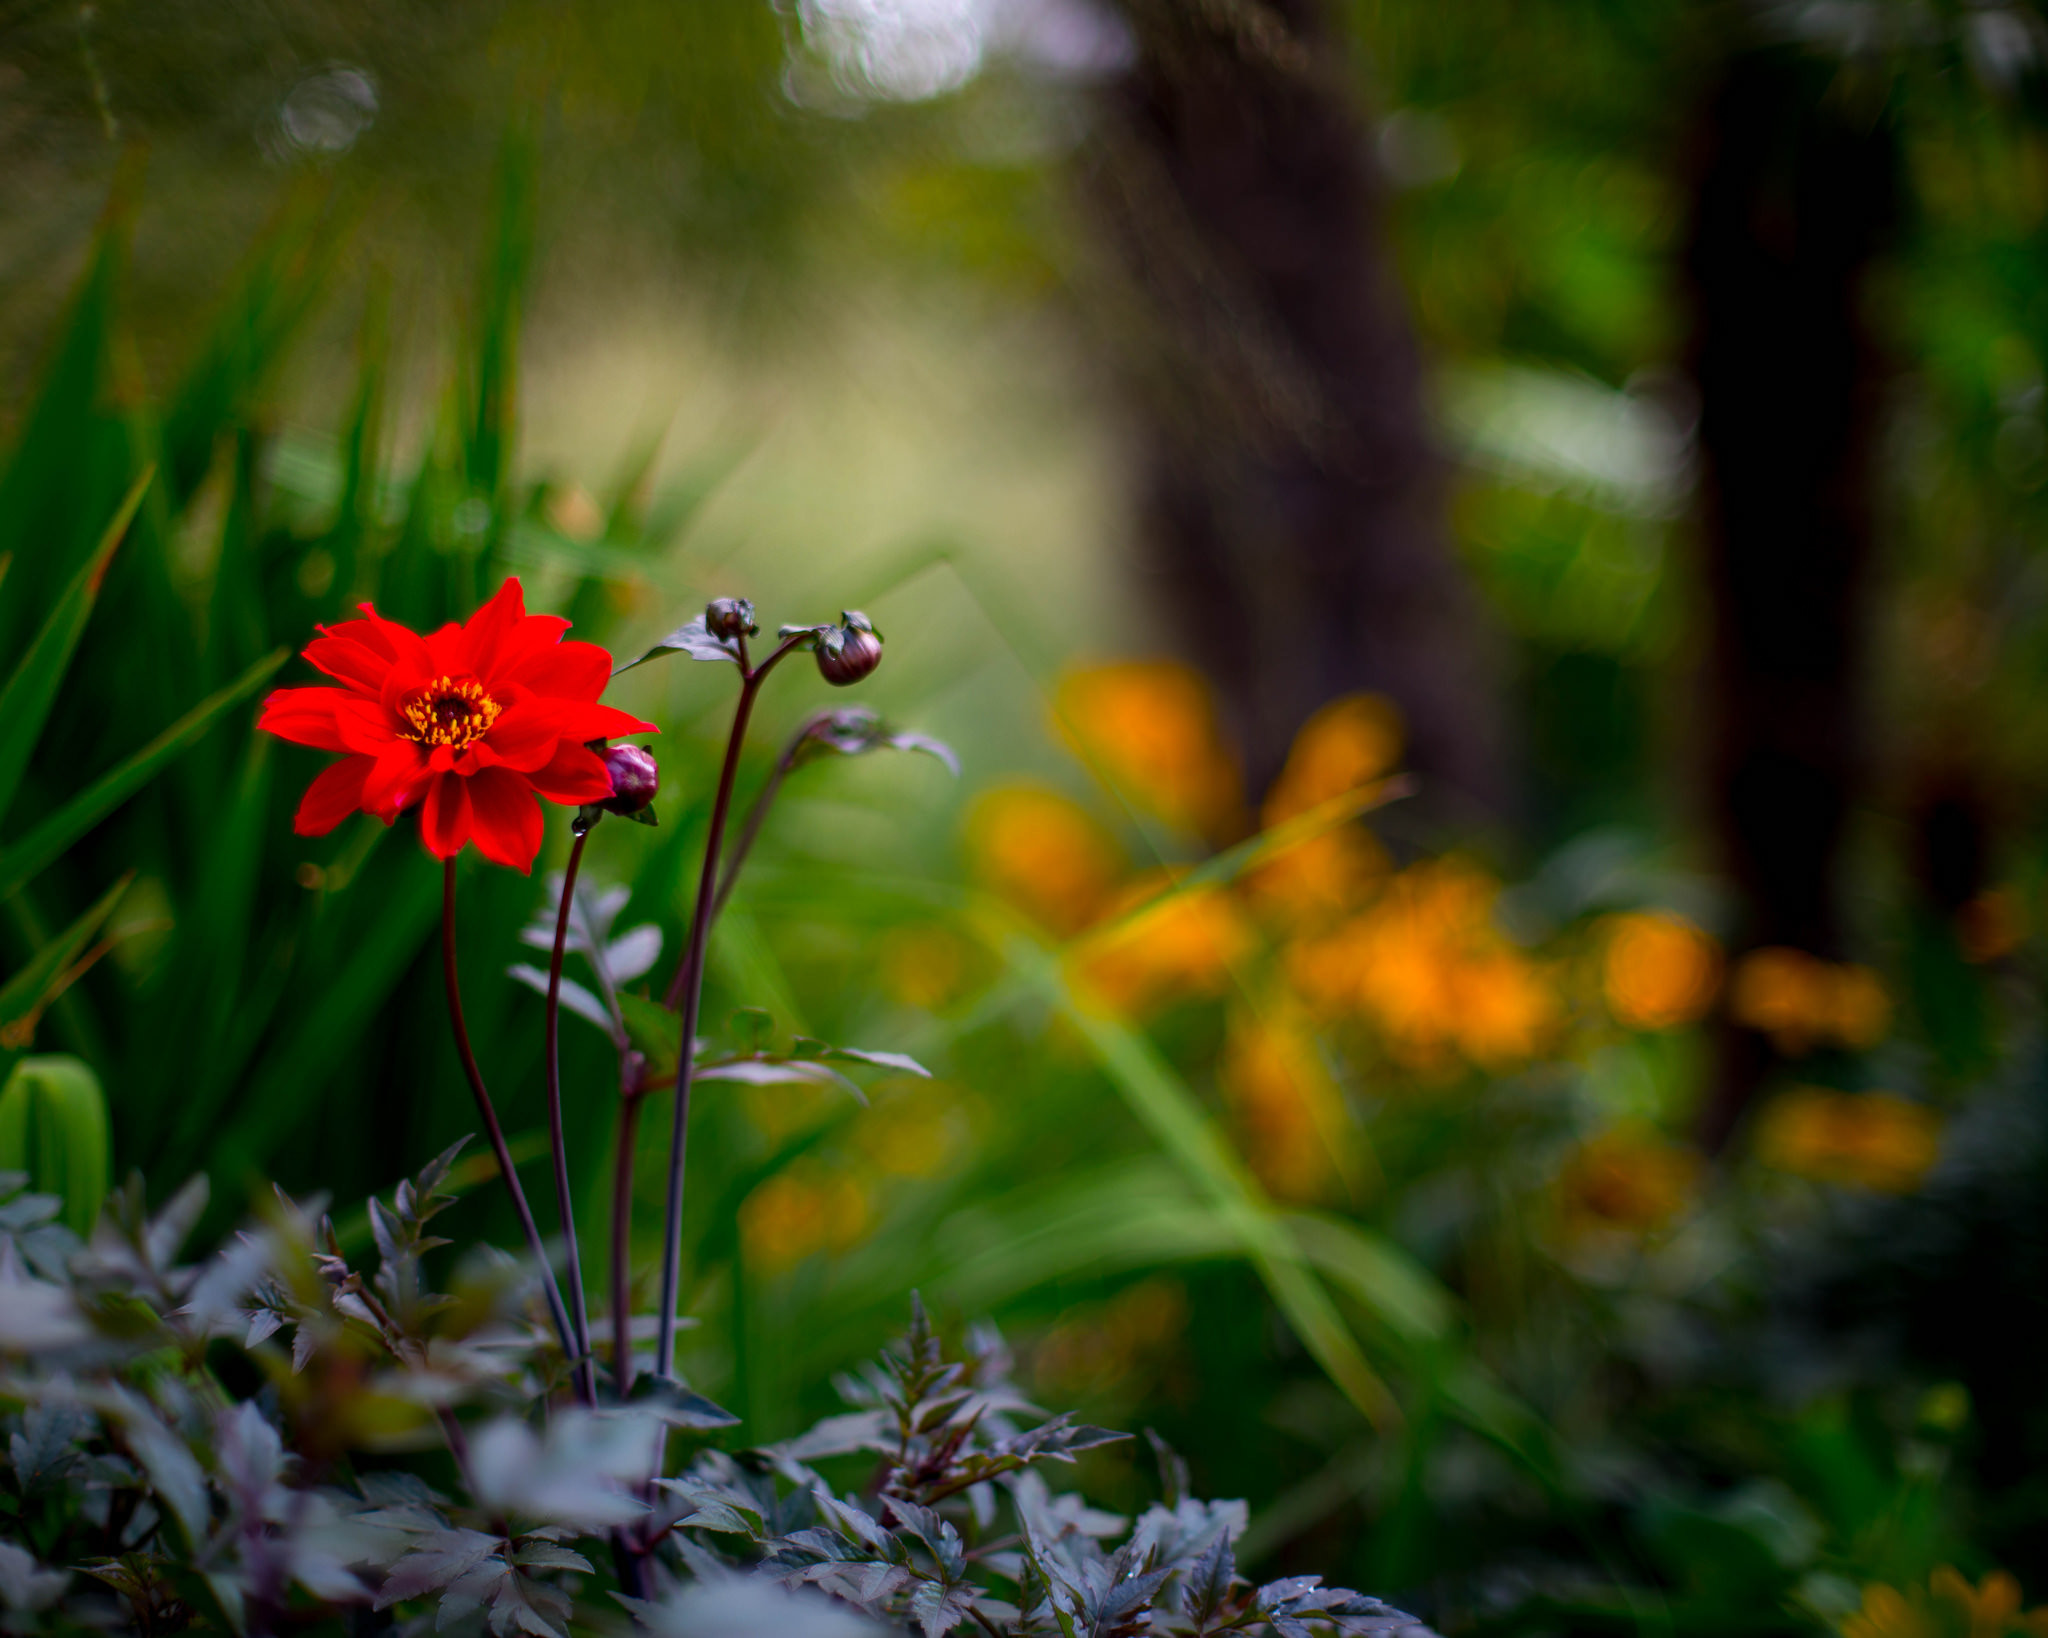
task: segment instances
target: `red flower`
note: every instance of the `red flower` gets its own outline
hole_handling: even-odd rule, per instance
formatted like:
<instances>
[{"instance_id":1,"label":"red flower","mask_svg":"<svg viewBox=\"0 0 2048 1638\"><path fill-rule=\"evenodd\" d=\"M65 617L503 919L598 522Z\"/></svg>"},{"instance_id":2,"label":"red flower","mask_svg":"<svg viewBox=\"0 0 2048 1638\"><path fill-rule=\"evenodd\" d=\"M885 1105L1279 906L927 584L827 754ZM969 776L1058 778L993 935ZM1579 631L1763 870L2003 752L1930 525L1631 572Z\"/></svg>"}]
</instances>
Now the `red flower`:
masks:
<instances>
[{"instance_id":1,"label":"red flower","mask_svg":"<svg viewBox=\"0 0 2048 1638\"><path fill-rule=\"evenodd\" d=\"M366 618L323 628L304 657L344 686L280 689L266 698L257 727L292 742L347 755L316 778L298 807L295 831L322 836L358 809L390 823L408 806L421 805L421 838L436 858L451 859L472 839L487 858L527 873L539 849L544 826L535 795L564 805L600 801L614 794L606 765L584 742L655 728L598 700L612 672L611 657L596 644L560 641L568 620L525 614L520 582L514 577L468 621L422 636L360 605Z\"/></svg>"}]
</instances>

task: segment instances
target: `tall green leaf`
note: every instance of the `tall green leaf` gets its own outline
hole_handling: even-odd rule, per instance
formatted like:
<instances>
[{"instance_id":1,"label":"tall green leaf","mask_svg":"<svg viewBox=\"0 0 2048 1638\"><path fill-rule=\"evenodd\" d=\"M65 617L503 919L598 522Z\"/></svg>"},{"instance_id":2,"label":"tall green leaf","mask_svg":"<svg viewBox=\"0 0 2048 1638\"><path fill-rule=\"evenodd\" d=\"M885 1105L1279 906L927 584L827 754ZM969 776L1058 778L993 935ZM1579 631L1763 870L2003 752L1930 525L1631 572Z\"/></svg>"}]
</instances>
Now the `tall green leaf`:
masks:
<instances>
[{"instance_id":1,"label":"tall green leaf","mask_svg":"<svg viewBox=\"0 0 2048 1638\"><path fill-rule=\"evenodd\" d=\"M99 545L61 597L0 694L0 822L4 820L98 596L109 561L127 529L155 472L152 467L138 475L101 537Z\"/></svg>"},{"instance_id":2,"label":"tall green leaf","mask_svg":"<svg viewBox=\"0 0 2048 1638\"><path fill-rule=\"evenodd\" d=\"M12 893L57 858L199 738L226 712L250 696L274 674L289 655L280 649L254 665L231 685L208 697L149 743L98 779L18 841L0 851L0 899Z\"/></svg>"}]
</instances>

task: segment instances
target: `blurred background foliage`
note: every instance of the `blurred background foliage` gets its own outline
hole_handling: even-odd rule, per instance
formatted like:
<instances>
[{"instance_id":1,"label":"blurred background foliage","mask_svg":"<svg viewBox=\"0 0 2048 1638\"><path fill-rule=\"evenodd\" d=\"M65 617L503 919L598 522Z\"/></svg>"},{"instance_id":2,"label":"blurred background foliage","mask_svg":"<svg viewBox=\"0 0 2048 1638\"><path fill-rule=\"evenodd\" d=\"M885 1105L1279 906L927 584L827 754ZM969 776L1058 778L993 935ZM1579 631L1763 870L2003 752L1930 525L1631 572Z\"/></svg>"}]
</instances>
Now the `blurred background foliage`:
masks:
<instances>
[{"instance_id":1,"label":"blurred background foliage","mask_svg":"<svg viewBox=\"0 0 2048 1638\"><path fill-rule=\"evenodd\" d=\"M469 1129L428 956L437 880L401 826L295 839L289 814L319 758L249 734L249 699L312 629L366 598L415 626L465 613L506 572L593 638L634 653L712 594L750 595L771 624L866 608L891 643L864 700L960 751L958 786L927 758L829 759L796 775L713 944L709 1020L761 1006L779 1031L917 1054L939 1078L877 1084L866 1110L782 1088L718 1088L699 1105L689 1223L689 1374L768 1439L830 1407L829 1376L885 1339L913 1285L952 1316L996 1315L1046 1401L1166 1435L1210 1492L1252 1499L1251 1556L1373 1588L1454 1632L2021 1632L2048 1548L2040 1358L2048 1333L2048 1131L2040 1053L2044 697L2045 21L2031 6L1330 0L701 0L677 6L0 4L0 670L55 691L0 723L0 1053L0 1158L101 1186L139 1167L155 1194L207 1170L222 1225L269 1180L349 1204ZM600 829L585 879L631 889L616 926L678 929L728 706L724 674L674 661L621 681L619 701L664 723L662 827ZM472 867L464 928L470 1018L521 1155L540 1154L539 1000L504 976L544 884ZM580 1208L600 1239L614 1101L606 1042L565 1027ZM105 1090L112 1161L42 1155L84 1064ZM825 690L808 671L769 690L749 782ZM1094 1458L1112 1496L1147 1482L1116 1453Z\"/></svg>"}]
</instances>

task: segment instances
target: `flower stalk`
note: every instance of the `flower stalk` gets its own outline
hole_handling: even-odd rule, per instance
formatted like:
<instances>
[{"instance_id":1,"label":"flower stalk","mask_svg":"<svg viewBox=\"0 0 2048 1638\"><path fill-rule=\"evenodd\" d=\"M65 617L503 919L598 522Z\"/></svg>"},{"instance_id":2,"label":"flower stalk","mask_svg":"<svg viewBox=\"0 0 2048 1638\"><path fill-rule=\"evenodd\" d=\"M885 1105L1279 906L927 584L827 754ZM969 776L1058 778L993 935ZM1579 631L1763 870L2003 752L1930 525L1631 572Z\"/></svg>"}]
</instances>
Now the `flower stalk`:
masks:
<instances>
[{"instance_id":1,"label":"flower stalk","mask_svg":"<svg viewBox=\"0 0 2048 1638\"><path fill-rule=\"evenodd\" d=\"M657 1375L672 1378L680 1274L683 1196L691 1089L694 1076L694 1046L700 1015L704 966L709 931L718 898L719 867L739 761L754 703L764 680L789 653L813 640L812 630L785 634L777 648L757 666L750 665L745 635L736 636L741 687L715 794L686 951L664 997L666 1006L682 1013L668 1172L663 1261L655 1368Z\"/></svg>"},{"instance_id":2,"label":"flower stalk","mask_svg":"<svg viewBox=\"0 0 2048 1638\"><path fill-rule=\"evenodd\" d=\"M490 1144L532 1254L540 1270L548 1307L566 1357L575 1362L578 1353L556 1278L473 1050L461 1000L456 945L456 860L452 856L445 860L442 929L442 955L449 1014L456 1047Z\"/></svg>"},{"instance_id":3,"label":"flower stalk","mask_svg":"<svg viewBox=\"0 0 2048 1638\"><path fill-rule=\"evenodd\" d=\"M545 1048L548 1118L560 1223L566 1254L569 1316L573 1332L574 1375L580 1400L587 1406L596 1406L594 1365L591 1355L588 1313L571 1192L564 1125L559 1050L560 991L569 922L577 880L588 835L587 829L577 828L566 866L549 969L545 1011Z\"/></svg>"}]
</instances>

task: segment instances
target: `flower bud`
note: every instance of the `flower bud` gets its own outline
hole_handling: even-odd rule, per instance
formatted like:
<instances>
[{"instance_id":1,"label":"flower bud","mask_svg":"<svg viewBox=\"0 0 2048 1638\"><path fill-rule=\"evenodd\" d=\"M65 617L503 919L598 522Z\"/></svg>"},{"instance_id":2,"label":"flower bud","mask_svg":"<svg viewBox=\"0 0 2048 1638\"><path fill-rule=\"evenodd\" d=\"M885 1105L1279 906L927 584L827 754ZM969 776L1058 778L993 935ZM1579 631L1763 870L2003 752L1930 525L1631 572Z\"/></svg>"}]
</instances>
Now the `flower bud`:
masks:
<instances>
[{"instance_id":1,"label":"flower bud","mask_svg":"<svg viewBox=\"0 0 2048 1638\"><path fill-rule=\"evenodd\" d=\"M743 636L754 636L759 630L753 605L746 599L720 598L708 603L705 613L705 626L710 635L722 641L730 641Z\"/></svg>"},{"instance_id":2,"label":"flower bud","mask_svg":"<svg viewBox=\"0 0 2048 1638\"><path fill-rule=\"evenodd\" d=\"M839 629L821 628L815 651L819 670L825 681L835 686L848 686L863 679L875 670L882 658L882 639L866 616L858 611L844 611Z\"/></svg>"},{"instance_id":3,"label":"flower bud","mask_svg":"<svg viewBox=\"0 0 2048 1638\"><path fill-rule=\"evenodd\" d=\"M657 762L645 748L629 744L602 747L597 754L605 764L612 783L613 795L597 804L607 811L622 815L633 815L648 807L658 793L660 781Z\"/></svg>"}]
</instances>

